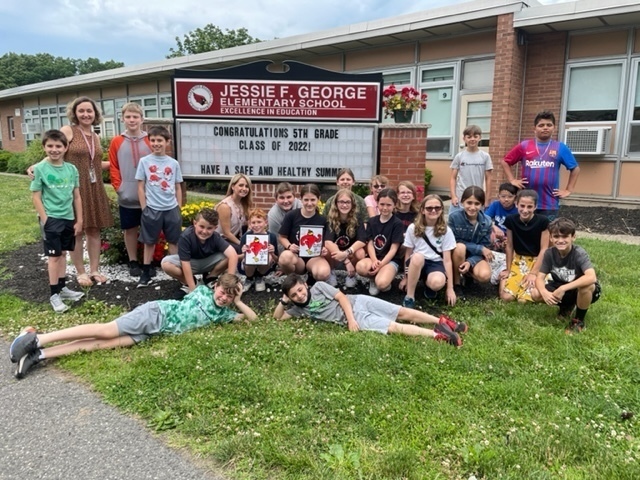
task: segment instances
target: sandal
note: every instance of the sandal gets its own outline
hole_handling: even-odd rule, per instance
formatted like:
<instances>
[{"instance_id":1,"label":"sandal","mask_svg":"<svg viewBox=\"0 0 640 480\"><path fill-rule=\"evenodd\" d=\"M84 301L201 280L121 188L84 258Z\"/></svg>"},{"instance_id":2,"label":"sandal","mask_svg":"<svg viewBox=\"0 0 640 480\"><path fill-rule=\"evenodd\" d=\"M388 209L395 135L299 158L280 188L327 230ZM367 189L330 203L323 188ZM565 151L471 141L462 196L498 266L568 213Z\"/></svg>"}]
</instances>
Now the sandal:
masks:
<instances>
[{"instance_id":1,"label":"sandal","mask_svg":"<svg viewBox=\"0 0 640 480\"><path fill-rule=\"evenodd\" d=\"M91 278L87 273L79 274L76 278L77 283L82 287L87 288L85 287L90 287L94 284Z\"/></svg>"},{"instance_id":2,"label":"sandal","mask_svg":"<svg viewBox=\"0 0 640 480\"><path fill-rule=\"evenodd\" d=\"M94 282L101 284L108 282L108 278L102 274L96 271L97 272L92 272L90 275L90 279Z\"/></svg>"}]
</instances>

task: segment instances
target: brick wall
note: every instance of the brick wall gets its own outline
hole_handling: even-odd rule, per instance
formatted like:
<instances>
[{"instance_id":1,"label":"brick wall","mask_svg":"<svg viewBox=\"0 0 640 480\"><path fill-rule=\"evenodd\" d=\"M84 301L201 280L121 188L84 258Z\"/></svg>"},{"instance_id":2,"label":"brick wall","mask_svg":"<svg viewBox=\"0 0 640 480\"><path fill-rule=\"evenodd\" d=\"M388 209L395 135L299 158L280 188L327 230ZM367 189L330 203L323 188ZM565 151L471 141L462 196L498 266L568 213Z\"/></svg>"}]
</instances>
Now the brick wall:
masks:
<instances>
[{"instance_id":1,"label":"brick wall","mask_svg":"<svg viewBox=\"0 0 640 480\"><path fill-rule=\"evenodd\" d=\"M543 110L550 110L559 116L563 88L565 52L567 45L567 34L563 32L529 35L525 38L525 45L518 45L518 33L513 27L513 14L498 16L496 36L496 49L492 109L490 154L494 164L494 179L491 197L496 198L498 185L506 180L500 162L506 153L522 139L533 136L533 123L536 113Z\"/></svg>"},{"instance_id":2,"label":"brick wall","mask_svg":"<svg viewBox=\"0 0 640 480\"><path fill-rule=\"evenodd\" d=\"M3 102L0 111L0 125L3 150L14 152L21 152L25 150L26 146L24 136L21 131L21 125L24 121L24 117L22 115L22 108L21 101L17 100ZM8 118L13 117L14 123L15 139L11 139L9 133L9 127ZM15 115L15 110L18 109L21 113L20 117Z\"/></svg>"},{"instance_id":3,"label":"brick wall","mask_svg":"<svg viewBox=\"0 0 640 480\"><path fill-rule=\"evenodd\" d=\"M418 187L424 187L424 174L426 158L427 132L429 126L424 124L383 124L379 126L381 132L380 155L380 174L388 177L392 187L396 187L399 181L408 180Z\"/></svg>"}]
</instances>

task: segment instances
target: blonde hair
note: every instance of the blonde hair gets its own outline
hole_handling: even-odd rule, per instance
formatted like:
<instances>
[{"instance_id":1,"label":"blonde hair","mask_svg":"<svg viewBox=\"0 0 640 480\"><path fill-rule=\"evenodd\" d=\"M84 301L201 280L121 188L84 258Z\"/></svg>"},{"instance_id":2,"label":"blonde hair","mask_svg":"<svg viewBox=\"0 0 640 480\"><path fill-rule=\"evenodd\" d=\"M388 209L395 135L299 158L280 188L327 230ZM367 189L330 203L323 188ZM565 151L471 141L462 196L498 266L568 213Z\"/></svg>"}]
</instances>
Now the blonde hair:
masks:
<instances>
[{"instance_id":1,"label":"blonde hair","mask_svg":"<svg viewBox=\"0 0 640 480\"><path fill-rule=\"evenodd\" d=\"M96 102L89 97L83 96L75 99L68 104L66 108L66 115L72 125L78 125L79 123L76 112L76 109L79 104L87 102L91 104L93 108L95 113L94 120L92 124L93 126L99 125L102 121L102 116L101 111Z\"/></svg>"},{"instance_id":2,"label":"blonde hair","mask_svg":"<svg viewBox=\"0 0 640 480\"><path fill-rule=\"evenodd\" d=\"M351 190L345 188L338 191L335 196L327 217L330 230L335 233L339 233L341 224L343 223L340 218L340 212L337 205L339 197L346 196L351 200L351 208L347 216L346 226L347 225L346 231L348 238L354 238L356 234L358 226L357 207L355 196Z\"/></svg>"},{"instance_id":3,"label":"blonde hair","mask_svg":"<svg viewBox=\"0 0 640 480\"><path fill-rule=\"evenodd\" d=\"M142 117L144 117L144 113L142 107L138 103L132 102L128 102L122 106L121 112L123 116L127 111L139 114Z\"/></svg>"},{"instance_id":4,"label":"blonde hair","mask_svg":"<svg viewBox=\"0 0 640 480\"><path fill-rule=\"evenodd\" d=\"M238 286L240 283L240 279L236 275L225 272L219 276L216 285L221 287L224 292L235 297L237 294Z\"/></svg>"},{"instance_id":5,"label":"blonde hair","mask_svg":"<svg viewBox=\"0 0 640 480\"><path fill-rule=\"evenodd\" d=\"M408 181L400 181L397 186L396 191L398 193L398 197L400 197L400 187L404 187L410 190L413 195L413 199L408 210L413 213L419 213L419 203L417 199L417 190L415 186L412 182ZM400 206L400 200L398 200L397 208Z\"/></svg>"},{"instance_id":6,"label":"blonde hair","mask_svg":"<svg viewBox=\"0 0 640 480\"><path fill-rule=\"evenodd\" d=\"M439 195L431 194L425 197L420 204L419 208L419 212L414 222L414 233L416 237L422 237L427 229L426 217L424 213L424 208L429 200L436 200L440 203L441 210L435 225L434 226L434 236L439 237L443 236L447 230L447 225L444 216L444 204L442 199Z\"/></svg>"},{"instance_id":7,"label":"blonde hair","mask_svg":"<svg viewBox=\"0 0 640 480\"><path fill-rule=\"evenodd\" d=\"M252 184L250 178L245 175L241 173L238 173L233 176L229 182L228 188L226 194L227 197L233 195L232 187L236 185L240 180L244 179L247 183L248 188L249 192L247 196L242 198L241 202L244 212L246 218L250 218L248 217L249 209L253 206L252 195Z\"/></svg>"}]
</instances>

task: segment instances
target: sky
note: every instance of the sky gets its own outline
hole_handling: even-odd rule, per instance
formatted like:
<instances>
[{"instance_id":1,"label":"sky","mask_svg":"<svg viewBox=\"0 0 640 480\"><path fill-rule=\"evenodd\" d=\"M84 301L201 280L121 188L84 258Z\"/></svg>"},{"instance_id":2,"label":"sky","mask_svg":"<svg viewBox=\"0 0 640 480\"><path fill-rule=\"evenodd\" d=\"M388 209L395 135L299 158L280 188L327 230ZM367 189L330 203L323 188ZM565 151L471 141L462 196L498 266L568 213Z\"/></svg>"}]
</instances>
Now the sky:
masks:
<instances>
[{"instance_id":1,"label":"sky","mask_svg":"<svg viewBox=\"0 0 640 480\"><path fill-rule=\"evenodd\" d=\"M177 44L175 39L210 23L224 30L244 28L254 37L264 40L314 32L341 26L385 18L460 3L464 0L242 0L234 2L217 0L68 0L5 0L0 3L0 31L3 37L0 43L0 56L10 52L27 54L46 53L65 58L83 59L94 57L102 61L113 60L123 62L127 66L163 60ZM555 3L562 0L544 0L540 3Z\"/></svg>"}]
</instances>

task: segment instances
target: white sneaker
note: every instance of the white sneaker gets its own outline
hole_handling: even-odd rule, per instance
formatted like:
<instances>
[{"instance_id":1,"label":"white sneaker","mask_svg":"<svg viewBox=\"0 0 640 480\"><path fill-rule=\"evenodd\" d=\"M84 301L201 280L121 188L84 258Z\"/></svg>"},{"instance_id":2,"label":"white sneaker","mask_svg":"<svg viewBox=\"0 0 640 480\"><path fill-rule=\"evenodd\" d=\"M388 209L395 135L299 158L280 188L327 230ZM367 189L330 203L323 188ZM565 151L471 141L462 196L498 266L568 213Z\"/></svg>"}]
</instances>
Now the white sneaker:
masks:
<instances>
[{"instance_id":1,"label":"white sneaker","mask_svg":"<svg viewBox=\"0 0 640 480\"><path fill-rule=\"evenodd\" d=\"M334 271L333 270L330 272L330 276L327 278L326 283L327 283L333 287L337 287L338 284L336 276Z\"/></svg>"},{"instance_id":2,"label":"white sneaker","mask_svg":"<svg viewBox=\"0 0 640 480\"><path fill-rule=\"evenodd\" d=\"M73 291L66 287L63 287L59 295L62 300L70 300L75 302L79 301L83 296L84 298L84 294L83 292Z\"/></svg>"},{"instance_id":3,"label":"white sneaker","mask_svg":"<svg viewBox=\"0 0 640 480\"><path fill-rule=\"evenodd\" d=\"M372 296L377 296L380 292L380 291L376 285L374 279L371 279L369 285L369 294Z\"/></svg>"},{"instance_id":4,"label":"white sneaker","mask_svg":"<svg viewBox=\"0 0 640 480\"><path fill-rule=\"evenodd\" d=\"M265 279L262 277L258 277L255 281L254 287L256 292L263 292L266 290L266 286Z\"/></svg>"},{"instance_id":5,"label":"white sneaker","mask_svg":"<svg viewBox=\"0 0 640 480\"><path fill-rule=\"evenodd\" d=\"M348 288L356 288L357 286L357 279L355 276L351 277L352 276L347 275L345 279L345 287Z\"/></svg>"},{"instance_id":6,"label":"white sneaker","mask_svg":"<svg viewBox=\"0 0 640 480\"><path fill-rule=\"evenodd\" d=\"M245 292L245 293L250 290L250 289L253 284L253 280L246 278L243 283L243 292Z\"/></svg>"},{"instance_id":7,"label":"white sneaker","mask_svg":"<svg viewBox=\"0 0 640 480\"><path fill-rule=\"evenodd\" d=\"M61 297L60 294L55 294L50 297L50 303L56 313L62 313L68 310L70 307L63 302Z\"/></svg>"}]
</instances>

